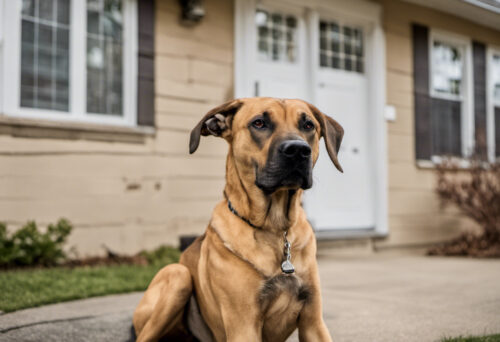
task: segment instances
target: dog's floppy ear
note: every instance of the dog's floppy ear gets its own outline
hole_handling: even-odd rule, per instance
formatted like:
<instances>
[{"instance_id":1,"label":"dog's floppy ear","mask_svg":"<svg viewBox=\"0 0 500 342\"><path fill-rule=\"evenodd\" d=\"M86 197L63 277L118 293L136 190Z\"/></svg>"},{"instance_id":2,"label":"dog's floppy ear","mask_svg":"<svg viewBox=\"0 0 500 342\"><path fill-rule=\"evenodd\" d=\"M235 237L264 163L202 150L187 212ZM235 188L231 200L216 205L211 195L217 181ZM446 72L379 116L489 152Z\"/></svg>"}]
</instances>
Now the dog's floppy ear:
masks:
<instances>
[{"instance_id":1,"label":"dog's floppy ear","mask_svg":"<svg viewBox=\"0 0 500 342\"><path fill-rule=\"evenodd\" d=\"M240 100L231 100L209 111L193 129L190 136L189 150L190 154L194 153L198 148L200 140L200 135L207 136L207 135L222 136L225 131L229 128L231 121L228 117L235 114L244 103Z\"/></svg>"},{"instance_id":2,"label":"dog's floppy ear","mask_svg":"<svg viewBox=\"0 0 500 342\"><path fill-rule=\"evenodd\" d=\"M321 136L323 136L325 143L329 156L333 163L340 172L344 172L338 160L337 156L341 143L344 133L344 131L341 125L329 116L323 113L317 108L310 104L308 104L315 117L319 121L321 128Z\"/></svg>"}]
</instances>

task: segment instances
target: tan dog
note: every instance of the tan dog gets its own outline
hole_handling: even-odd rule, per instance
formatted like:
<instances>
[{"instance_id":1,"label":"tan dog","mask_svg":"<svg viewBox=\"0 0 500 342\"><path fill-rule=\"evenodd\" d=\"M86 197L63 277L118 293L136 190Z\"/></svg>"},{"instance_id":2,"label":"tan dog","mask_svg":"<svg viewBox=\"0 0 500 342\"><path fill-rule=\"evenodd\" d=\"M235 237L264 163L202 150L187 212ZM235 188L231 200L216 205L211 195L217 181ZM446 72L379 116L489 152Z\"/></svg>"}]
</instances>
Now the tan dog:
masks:
<instances>
[{"instance_id":1,"label":"tan dog","mask_svg":"<svg viewBox=\"0 0 500 342\"><path fill-rule=\"evenodd\" d=\"M227 156L225 198L215 208L205 234L197 239L181 256L180 263L165 266L153 279L134 313L133 322L138 341L156 341L163 337L169 341L285 341L297 327L301 341L332 341L323 319L319 278L316 257L316 239L301 204L303 190L312 187L312 168L319 155L319 140L323 136L330 157L337 168L342 171L337 159L337 154L343 135L343 128L335 121L304 101L267 98L250 98L230 101L208 112L191 133L190 153L196 152L201 135L221 136L230 144Z\"/></svg>"}]
</instances>

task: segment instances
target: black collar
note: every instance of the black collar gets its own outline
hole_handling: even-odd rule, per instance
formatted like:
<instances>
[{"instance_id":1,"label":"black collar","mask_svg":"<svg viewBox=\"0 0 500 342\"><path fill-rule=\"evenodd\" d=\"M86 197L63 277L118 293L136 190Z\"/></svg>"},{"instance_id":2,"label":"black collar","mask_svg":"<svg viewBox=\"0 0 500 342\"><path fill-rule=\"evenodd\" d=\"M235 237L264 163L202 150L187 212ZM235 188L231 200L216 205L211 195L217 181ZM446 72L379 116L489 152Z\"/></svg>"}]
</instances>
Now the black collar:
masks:
<instances>
[{"instance_id":1,"label":"black collar","mask_svg":"<svg viewBox=\"0 0 500 342\"><path fill-rule=\"evenodd\" d=\"M232 205L230 200L226 196L228 203L228 209L236 216L252 227L252 228L260 230L262 227L257 226L251 223L250 220L240 215Z\"/></svg>"}]
</instances>

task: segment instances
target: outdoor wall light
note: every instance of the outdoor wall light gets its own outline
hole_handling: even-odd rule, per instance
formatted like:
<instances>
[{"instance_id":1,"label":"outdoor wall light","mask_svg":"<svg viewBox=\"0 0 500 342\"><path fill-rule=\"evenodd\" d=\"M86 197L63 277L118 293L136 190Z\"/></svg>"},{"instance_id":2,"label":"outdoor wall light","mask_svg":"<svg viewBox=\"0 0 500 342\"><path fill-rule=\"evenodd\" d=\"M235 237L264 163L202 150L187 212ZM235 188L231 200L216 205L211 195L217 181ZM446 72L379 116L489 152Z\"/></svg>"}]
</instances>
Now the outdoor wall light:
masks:
<instances>
[{"instance_id":1,"label":"outdoor wall light","mask_svg":"<svg viewBox=\"0 0 500 342\"><path fill-rule=\"evenodd\" d=\"M182 10L181 23L188 25L193 25L199 23L205 15L205 9L203 4L203 0L179 0L180 5Z\"/></svg>"}]
</instances>

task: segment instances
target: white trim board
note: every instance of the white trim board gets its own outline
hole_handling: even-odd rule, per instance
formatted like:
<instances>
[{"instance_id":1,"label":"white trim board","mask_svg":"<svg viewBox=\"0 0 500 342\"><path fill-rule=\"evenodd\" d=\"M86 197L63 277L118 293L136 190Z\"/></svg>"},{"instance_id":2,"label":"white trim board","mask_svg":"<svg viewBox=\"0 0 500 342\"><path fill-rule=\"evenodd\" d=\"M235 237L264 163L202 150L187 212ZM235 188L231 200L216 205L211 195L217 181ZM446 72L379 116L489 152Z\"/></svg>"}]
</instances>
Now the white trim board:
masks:
<instances>
[{"instance_id":1,"label":"white trim board","mask_svg":"<svg viewBox=\"0 0 500 342\"><path fill-rule=\"evenodd\" d=\"M384 114L386 94L385 43L385 37L381 23L382 7L378 4L362 0L312 0L305 3L299 0L282 0L274 4L301 6L304 11L306 22L306 30L310 36L318 37L318 27L311 23L318 23L319 16L330 15L339 16L348 21L352 19L363 22L370 39L367 48L366 67L369 74L369 106L372 110L370 126L374 127L370 142L375 152L371 156L370 162L374 165L375 199L375 229L370 231L376 236L385 236L388 232L388 188L387 171L388 167L387 146L387 129ZM258 3L254 0L235 0L235 24L234 50L235 59L234 78L235 82L234 97L247 97L253 95L254 81L252 77L256 62L256 31L254 25L254 13ZM312 85L316 84L318 70L319 66L311 61L317 61L319 43L314 39L309 39L307 48L309 52L307 70L309 75L306 88L311 90L305 95L305 99L314 103L314 93Z\"/></svg>"}]
</instances>

